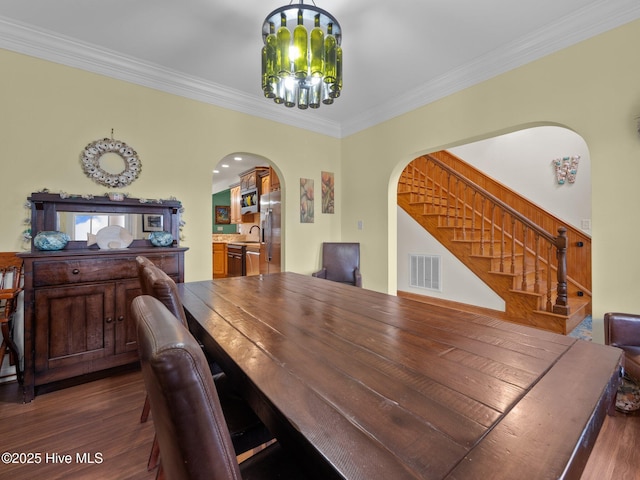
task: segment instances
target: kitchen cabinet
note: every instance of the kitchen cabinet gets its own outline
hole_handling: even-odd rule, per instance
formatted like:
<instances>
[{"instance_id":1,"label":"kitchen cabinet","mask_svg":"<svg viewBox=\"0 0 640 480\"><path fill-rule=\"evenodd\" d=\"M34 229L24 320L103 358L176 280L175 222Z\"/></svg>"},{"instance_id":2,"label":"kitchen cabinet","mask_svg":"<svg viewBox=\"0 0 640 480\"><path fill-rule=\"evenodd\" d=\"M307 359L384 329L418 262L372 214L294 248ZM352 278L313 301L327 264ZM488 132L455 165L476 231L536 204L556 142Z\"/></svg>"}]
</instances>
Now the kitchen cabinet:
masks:
<instances>
[{"instance_id":1,"label":"kitchen cabinet","mask_svg":"<svg viewBox=\"0 0 640 480\"><path fill-rule=\"evenodd\" d=\"M280 182L278 177L276 173L271 166L269 168L261 173L261 195L274 191L280 191Z\"/></svg>"},{"instance_id":2,"label":"kitchen cabinet","mask_svg":"<svg viewBox=\"0 0 640 480\"><path fill-rule=\"evenodd\" d=\"M265 194L270 192L270 175L264 175L261 179L261 186L262 184L261 190L261 194Z\"/></svg>"},{"instance_id":3,"label":"kitchen cabinet","mask_svg":"<svg viewBox=\"0 0 640 480\"><path fill-rule=\"evenodd\" d=\"M227 244L224 242L213 242L212 247L213 265L212 278L223 278L227 276Z\"/></svg>"},{"instance_id":4,"label":"kitchen cabinet","mask_svg":"<svg viewBox=\"0 0 640 480\"><path fill-rule=\"evenodd\" d=\"M280 189L280 181L278 176L275 171L272 167L269 167L269 191L279 191Z\"/></svg>"},{"instance_id":5,"label":"kitchen cabinet","mask_svg":"<svg viewBox=\"0 0 640 480\"><path fill-rule=\"evenodd\" d=\"M262 191L262 175L269 171L268 167L255 167L240 174L240 195L241 193L240 207L242 215L259 212L260 206L259 204Z\"/></svg>"},{"instance_id":6,"label":"kitchen cabinet","mask_svg":"<svg viewBox=\"0 0 640 480\"><path fill-rule=\"evenodd\" d=\"M243 192L256 189L261 186L260 182L261 176L264 172L268 172L269 168L267 167L255 167L240 174L240 183L241 191Z\"/></svg>"},{"instance_id":7,"label":"kitchen cabinet","mask_svg":"<svg viewBox=\"0 0 640 480\"><path fill-rule=\"evenodd\" d=\"M81 213L131 212L136 215L148 213L162 218L162 225L168 232L174 232L174 246L162 247L152 246L148 239L135 239L129 248L115 249L100 249L95 245L89 248L86 241L70 241L64 249L56 251L40 251L32 247L32 251L19 254L24 263L24 401L29 402L35 397L36 387L103 371L138 362L136 327L130 313L131 301L141 293L137 269L136 257L140 255L148 258L177 282L184 282L184 253L187 249L178 246L179 202L171 200L163 204L140 203L138 199L127 199L122 202L111 202L105 197L98 199L62 198L58 195L37 193L29 198L32 208L32 232L57 229L56 217L58 213L68 212Z\"/></svg>"},{"instance_id":8,"label":"kitchen cabinet","mask_svg":"<svg viewBox=\"0 0 640 480\"><path fill-rule=\"evenodd\" d=\"M235 225L242 223L241 212L241 188L239 183L231 186L230 189L230 223Z\"/></svg>"}]
</instances>

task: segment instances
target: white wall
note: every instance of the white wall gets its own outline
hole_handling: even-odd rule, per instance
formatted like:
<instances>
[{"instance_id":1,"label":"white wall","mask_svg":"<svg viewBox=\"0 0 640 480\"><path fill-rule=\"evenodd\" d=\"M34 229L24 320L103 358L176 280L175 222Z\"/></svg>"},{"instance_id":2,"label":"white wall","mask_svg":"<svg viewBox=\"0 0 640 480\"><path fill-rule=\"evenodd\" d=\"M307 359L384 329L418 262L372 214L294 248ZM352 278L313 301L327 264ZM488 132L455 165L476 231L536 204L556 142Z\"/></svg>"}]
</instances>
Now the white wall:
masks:
<instances>
[{"instance_id":1,"label":"white wall","mask_svg":"<svg viewBox=\"0 0 640 480\"><path fill-rule=\"evenodd\" d=\"M432 236L405 211L398 207L398 262L398 290L423 295L489 308L496 310L505 311L505 302ZM409 254L437 255L441 257L442 276L441 281L441 291L428 290L409 286Z\"/></svg>"},{"instance_id":2,"label":"white wall","mask_svg":"<svg viewBox=\"0 0 640 480\"><path fill-rule=\"evenodd\" d=\"M449 149L450 152L507 186L568 223L590 235L591 228L582 228L582 220L591 220L591 162L587 144L581 136L569 129L552 126L544 126L519 131ZM552 159L575 155L581 156L575 183L557 184Z\"/></svg>"}]
</instances>

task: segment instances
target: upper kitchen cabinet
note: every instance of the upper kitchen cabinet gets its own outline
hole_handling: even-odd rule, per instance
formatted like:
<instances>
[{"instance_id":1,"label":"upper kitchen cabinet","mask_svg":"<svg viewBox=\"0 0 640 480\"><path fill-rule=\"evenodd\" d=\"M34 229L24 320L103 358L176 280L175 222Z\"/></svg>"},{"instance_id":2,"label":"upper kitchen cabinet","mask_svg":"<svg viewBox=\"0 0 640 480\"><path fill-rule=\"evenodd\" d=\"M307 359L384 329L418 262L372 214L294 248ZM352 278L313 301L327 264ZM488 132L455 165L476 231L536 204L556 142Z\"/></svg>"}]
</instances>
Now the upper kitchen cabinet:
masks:
<instances>
[{"instance_id":1,"label":"upper kitchen cabinet","mask_svg":"<svg viewBox=\"0 0 640 480\"><path fill-rule=\"evenodd\" d=\"M230 223L235 225L242 223L241 208L241 188L240 183L238 183L230 186Z\"/></svg>"},{"instance_id":2,"label":"upper kitchen cabinet","mask_svg":"<svg viewBox=\"0 0 640 480\"><path fill-rule=\"evenodd\" d=\"M280 182L278 177L273 168L269 167L266 171L262 173L261 181L262 187L262 194L268 193L274 191L280 191Z\"/></svg>"},{"instance_id":3,"label":"upper kitchen cabinet","mask_svg":"<svg viewBox=\"0 0 640 480\"><path fill-rule=\"evenodd\" d=\"M269 171L269 167L255 167L241 174L240 175L240 191L241 195L240 206L242 215L249 213L255 213L259 212L260 195L262 194L262 177L264 173Z\"/></svg>"},{"instance_id":4,"label":"upper kitchen cabinet","mask_svg":"<svg viewBox=\"0 0 640 480\"><path fill-rule=\"evenodd\" d=\"M244 192L257 189L259 186L259 178L263 172L268 172L270 168L266 167L255 167L240 174L240 183L241 191Z\"/></svg>"},{"instance_id":5,"label":"upper kitchen cabinet","mask_svg":"<svg viewBox=\"0 0 640 480\"><path fill-rule=\"evenodd\" d=\"M269 167L269 181L270 187L269 191L280 191L280 181L278 176L273 168Z\"/></svg>"}]
</instances>

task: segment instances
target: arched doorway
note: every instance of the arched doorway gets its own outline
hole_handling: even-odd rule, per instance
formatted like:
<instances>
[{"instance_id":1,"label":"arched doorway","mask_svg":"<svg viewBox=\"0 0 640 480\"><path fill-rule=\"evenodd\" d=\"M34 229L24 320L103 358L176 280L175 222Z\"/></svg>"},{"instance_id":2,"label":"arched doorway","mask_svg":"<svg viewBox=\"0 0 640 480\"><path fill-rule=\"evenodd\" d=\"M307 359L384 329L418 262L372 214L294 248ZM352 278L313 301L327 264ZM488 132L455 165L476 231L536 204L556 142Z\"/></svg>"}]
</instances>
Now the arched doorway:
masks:
<instances>
[{"instance_id":1,"label":"arched doorway","mask_svg":"<svg viewBox=\"0 0 640 480\"><path fill-rule=\"evenodd\" d=\"M534 207L546 211L567 227L570 240L572 232L585 237L586 241L573 241L567 251L569 262L573 251L575 265L579 265L584 278L573 278L578 285L577 289L587 299L591 293L591 254L590 246L591 224L591 172L589 151L584 139L571 130L554 125L526 129L468 144L447 149L448 153L462 160L454 169L464 175L479 172L473 182L484 187L491 182L502 185L522 199L520 203L530 205L525 214L532 215ZM422 228L402 208L397 208L397 290L399 294L422 295L441 302L505 311L504 299L469 269L465 259L451 253L454 249L446 246ZM416 284L409 258L415 261L429 261L430 268L435 264L434 274L438 280L427 286ZM573 179L558 178L555 161L564 165L573 162ZM464 195L472 196L470 190L460 190L459 198L462 205ZM543 227L554 236L558 232L544 223ZM588 317L590 313L590 302L586 308ZM587 254L587 260L576 257ZM567 325L577 321L577 315ZM537 222L544 221L536 217Z\"/></svg>"},{"instance_id":2,"label":"arched doorway","mask_svg":"<svg viewBox=\"0 0 640 480\"><path fill-rule=\"evenodd\" d=\"M234 152L222 158L215 167L212 177L212 278L231 276L266 274L278 272L282 270L282 205L281 196L283 192L282 178L273 162L262 156L244 152Z\"/></svg>"}]
</instances>

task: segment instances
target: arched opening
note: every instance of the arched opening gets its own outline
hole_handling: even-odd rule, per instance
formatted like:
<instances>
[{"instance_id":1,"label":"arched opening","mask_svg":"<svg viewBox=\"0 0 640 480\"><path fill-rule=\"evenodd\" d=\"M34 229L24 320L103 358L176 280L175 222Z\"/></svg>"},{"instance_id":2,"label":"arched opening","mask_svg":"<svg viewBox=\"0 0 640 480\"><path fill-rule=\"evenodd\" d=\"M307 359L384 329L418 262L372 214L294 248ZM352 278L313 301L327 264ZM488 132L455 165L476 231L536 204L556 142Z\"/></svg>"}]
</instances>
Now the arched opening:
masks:
<instances>
[{"instance_id":1,"label":"arched opening","mask_svg":"<svg viewBox=\"0 0 640 480\"><path fill-rule=\"evenodd\" d=\"M231 276L267 274L282 271L283 248L282 235L283 230L282 215L284 187L281 174L274 163L265 157L247 152L234 152L222 158L217 164L212 174L212 278L219 278Z\"/></svg>"},{"instance_id":2,"label":"arched opening","mask_svg":"<svg viewBox=\"0 0 640 480\"><path fill-rule=\"evenodd\" d=\"M513 192L513 199L526 216L539 223L544 222L534 210L540 208L569 228L569 235L573 230L588 240L571 241L567 250L569 262L577 249L588 256L588 261L580 264L586 278L577 279L575 293L590 299L591 289L590 246L591 224L591 169L589 152L585 140L570 129L554 126L542 126L521 130L450 148L445 151L461 160L455 167L459 173L470 176L481 188L493 182ZM398 206L396 231L397 293L428 297L429 301L464 308L469 306L496 311L513 311L505 302L504 297L477 275L469 265L475 261L462 256L424 228L403 209ZM468 204L474 194L470 188L458 186L456 179L458 205L444 205L438 208L460 210L463 201ZM465 242L473 235L482 235L479 224L472 227L469 212L465 224L455 235L461 238L460 230L465 230ZM534 272L514 281L533 290L532 282L539 282L539 274ZM543 262L531 268L551 274L549 284L555 281L557 272ZM520 261L514 256L506 259L505 273L510 274L514 268L508 263ZM489 250L489 243L508 242L512 235L507 231L507 240L487 239L485 245ZM590 301L582 318L590 316ZM575 319L568 323L567 329L575 329ZM455 187L451 184L443 187L445 191ZM548 223L541 223L552 231ZM492 255L499 256L497 251Z\"/></svg>"}]
</instances>

